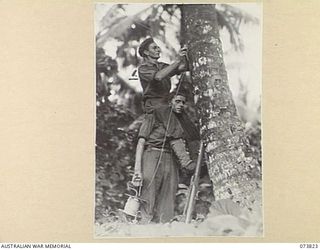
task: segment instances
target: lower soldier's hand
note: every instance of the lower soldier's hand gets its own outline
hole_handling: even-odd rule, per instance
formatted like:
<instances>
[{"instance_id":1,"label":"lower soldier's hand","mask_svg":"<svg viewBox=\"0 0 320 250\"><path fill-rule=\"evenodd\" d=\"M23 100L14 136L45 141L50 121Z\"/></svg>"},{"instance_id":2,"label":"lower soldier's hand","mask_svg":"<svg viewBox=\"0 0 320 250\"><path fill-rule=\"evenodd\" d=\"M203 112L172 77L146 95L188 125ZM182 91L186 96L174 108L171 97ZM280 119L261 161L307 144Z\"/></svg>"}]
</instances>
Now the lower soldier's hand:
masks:
<instances>
[{"instance_id":1,"label":"lower soldier's hand","mask_svg":"<svg viewBox=\"0 0 320 250\"><path fill-rule=\"evenodd\" d=\"M190 179L194 172L194 171L187 170L186 168L181 168L181 177L186 179Z\"/></svg>"},{"instance_id":2,"label":"lower soldier's hand","mask_svg":"<svg viewBox=\"0 0 320 250\"><path fill-rule=\"evenodd\" d=\"M193 161L191 161L186 167L185 166L186 170L190 171L194 171L196 167L196 163Z\"/></svg>"},{"instance_id":3,"label":"lower soldier's hand","mask_svg":"<svg viewBox=\"0 0 320 250\"><path fill-rule=\"evenodd\" d=\"M140 171L135 171L132 179L132 184L137 187L142 185L142 178L143 180L142 172Z\"/></svg>"}]
</instances>

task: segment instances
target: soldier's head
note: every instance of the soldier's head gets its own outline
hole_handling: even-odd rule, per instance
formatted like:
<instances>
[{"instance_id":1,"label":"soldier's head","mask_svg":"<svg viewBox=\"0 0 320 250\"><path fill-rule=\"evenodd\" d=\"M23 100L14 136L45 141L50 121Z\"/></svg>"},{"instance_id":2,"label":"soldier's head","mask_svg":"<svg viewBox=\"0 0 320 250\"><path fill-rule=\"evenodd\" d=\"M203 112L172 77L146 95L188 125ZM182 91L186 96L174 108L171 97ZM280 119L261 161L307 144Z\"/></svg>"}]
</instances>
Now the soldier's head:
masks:
<instances>
[{"instance_id":1,"label":"soldier's head","mask_svg":"<svg viewBox=\"0 0 320 250\"><path fill-rule=\"evenodd\" d=\"M177 92L173 91L170 96L170 104L172 108L172 111L178 114L180 114L184 112L185 107L187 99L187 94L181 91Z\"/></svg>"},{"instance_id":2,"label":"soldier's head","mask_svg":"<svg viewBox=\"0 0 320 250\"><path fill-rule=\"evenodd\" d=\"M160 48L155 42L152 38L148 38L145 40L140 44L138 52L141 57L148 58L156 59L156 60L160 58L160 54L161 50Z\"/></svg>"}]
</instances>

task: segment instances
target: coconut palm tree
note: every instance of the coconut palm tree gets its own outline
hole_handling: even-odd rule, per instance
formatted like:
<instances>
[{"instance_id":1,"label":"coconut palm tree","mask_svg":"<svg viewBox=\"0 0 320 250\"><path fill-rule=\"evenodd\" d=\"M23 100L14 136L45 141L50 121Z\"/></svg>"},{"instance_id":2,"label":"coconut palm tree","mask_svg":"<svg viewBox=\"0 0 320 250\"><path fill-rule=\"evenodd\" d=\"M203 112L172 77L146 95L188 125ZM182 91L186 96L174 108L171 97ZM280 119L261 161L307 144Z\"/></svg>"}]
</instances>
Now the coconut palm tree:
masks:
<instances>
[{"instance_id":1,"label":"coconut palm tree","mask_svg":"<svg viewBox=\"0 0 320 250\"><path fill-rule=\"evenodd\" d=\"M195 95L196 105L199 116L200 130L201 136L204 141L209 173L214 185L214 191L216 199L230 198L249 208L251 207L253 199L252 194L256 191L260 176L260 168L258 163L251 155L249 148L249 143L244 132L244 127L240 119L229 87L227 74L224 63L222 47L219 35L219 27L218 18L221 14L216 10L215 5L201 4L187 4L182 6L182 40L188 45L189 51L189 66Z\"/></svg>"}]
</instances>

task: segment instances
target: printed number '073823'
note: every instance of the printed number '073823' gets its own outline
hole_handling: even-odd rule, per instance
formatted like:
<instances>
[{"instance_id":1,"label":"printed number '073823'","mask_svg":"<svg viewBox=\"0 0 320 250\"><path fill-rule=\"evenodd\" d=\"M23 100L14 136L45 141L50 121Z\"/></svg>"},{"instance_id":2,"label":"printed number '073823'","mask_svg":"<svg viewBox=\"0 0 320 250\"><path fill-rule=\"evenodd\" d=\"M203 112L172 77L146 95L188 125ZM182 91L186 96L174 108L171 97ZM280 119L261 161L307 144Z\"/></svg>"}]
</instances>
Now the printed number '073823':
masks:
<instances>
[{"instance_id":1,"label":"printed number '073823'","mask_svg":"<svg viewBox=\"0 0 320 250\"><path fill-rule=\"evenodd\" d=\"M300 244L300 248L313 249L314 249L318 248L318 244L309 244L303 243L305 244Z\"/></svg>"}]
</instances>

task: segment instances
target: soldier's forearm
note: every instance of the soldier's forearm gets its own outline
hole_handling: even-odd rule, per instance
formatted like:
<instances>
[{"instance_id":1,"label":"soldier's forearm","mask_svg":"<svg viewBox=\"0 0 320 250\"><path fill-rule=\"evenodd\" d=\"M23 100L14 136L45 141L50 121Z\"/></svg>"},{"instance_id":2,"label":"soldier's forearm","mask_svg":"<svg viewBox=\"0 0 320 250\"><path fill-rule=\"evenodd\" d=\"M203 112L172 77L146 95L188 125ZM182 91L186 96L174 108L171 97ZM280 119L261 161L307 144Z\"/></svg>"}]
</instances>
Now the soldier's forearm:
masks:
<instances>
[{"instance_id":1,"label":"soldier's forearm","mask_svg":"<svg viewBox=\"0 0 320 250\"><path fill-rule=\"evenodd\" d=\"M156 73L154 78L158 81L160 81L169 76L173 73L172 72L176 70L180 63L180 61L175 61L175 62L168 66L160 70Z\"/></svg>"},{"instance_id":2,"label":"soldier's forearm","mask_svg":"<svg viewBox=\"0 0 320 250\"><path fill-rule=\"evenodd\" d=\"M141 167L143 151L144 151L145 139L143 138L139 138L136 149L136 154L135 167L135 171L141 171Z\"/></svg>"}]
</instances>

